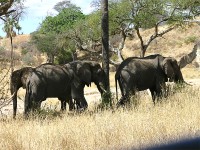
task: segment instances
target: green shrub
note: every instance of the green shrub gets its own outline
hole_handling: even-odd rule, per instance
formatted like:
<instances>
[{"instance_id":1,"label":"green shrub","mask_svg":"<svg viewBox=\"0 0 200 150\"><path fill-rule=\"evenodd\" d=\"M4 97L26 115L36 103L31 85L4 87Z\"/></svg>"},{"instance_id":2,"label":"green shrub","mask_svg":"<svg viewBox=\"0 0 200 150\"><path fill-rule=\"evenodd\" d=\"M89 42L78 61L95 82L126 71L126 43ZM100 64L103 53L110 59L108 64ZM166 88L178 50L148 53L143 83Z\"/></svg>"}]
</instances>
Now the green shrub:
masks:
<instances>
[{"instance_id":1,"label":"green shrub","mask_svg":"<svg viewBox=\"0 0 200 150\"><path fill-rule=\"evenodd\" d=\"M28 50L26 49L22 49L21 52L22 55L26 55L28 52Z\"/></svg>"},{"instance_id":2,"label":"green shrub","mask_svg":"<svg viewBox=\"0 0 200 150\"><path fill-rule=\"evenodd\" d=\"M184 42L187 44L196 42L197 38L196 36L190 36L186 38Z\"/></svg>"},{"instance_id":3,"label":"green shrub","mask_svg":"<svg viewBox=\"0 0 200 150\"><path fill-rule=\"evenodd\" d=\"M35 60L31 53L28 53L22 57L22 62L26 65L34 65L35 64Z\"/></svg>"}]
</instances>

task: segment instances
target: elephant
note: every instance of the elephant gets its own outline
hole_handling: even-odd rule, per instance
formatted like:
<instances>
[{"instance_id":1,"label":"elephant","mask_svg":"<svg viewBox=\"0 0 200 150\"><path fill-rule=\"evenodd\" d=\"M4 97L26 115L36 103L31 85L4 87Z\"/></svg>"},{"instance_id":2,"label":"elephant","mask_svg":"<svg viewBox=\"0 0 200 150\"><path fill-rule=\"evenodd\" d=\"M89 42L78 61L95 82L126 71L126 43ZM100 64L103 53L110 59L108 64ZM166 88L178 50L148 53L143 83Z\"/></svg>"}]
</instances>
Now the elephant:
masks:
<instances>
[{"instance_id":1,"label":"elephant","mask_svg":"<svg viewBox=\"0 0 200 150\"><path fill-rule=\"evenodd\" d=\"M26 87L26 82L28 75L32 73L35 68L29 67L26 67L13 71L12 75L11 73L10 85L10 89L11 95L13 95L12 99L13 101L13 118L16 118L17 106L17 93L20 87L21 89L21 86L24 90ZM65 102L61 103L61 110L65 110L66 108L66 102L70 103L68 102L70 101L63 101ZM69 110L72 110L74 107L72 103L69 107ZM47 64L52 64L50 63L49 63Z\"/></svg>"},{"instance_id":2,"label":"elephant","mask_svg":"<svg viewBox=\"0 0 200 150\"><path fill-rule=\"evenodd\" d=\"M13 103L13 118L17 117L16 116L17 106L17 93L19 89L20 87L21 89L21 87L25 89L26 87L26 80L29 74L33 72L31 71L35 68L29 67L25 67L20 69L19 69L12 72L10 80L10 91L12 96L13 94L13 99L12 97Z\"/></svg>"},{"instance_id":3,"label":"elephant","mask_svg":"<svg viewBox=\"0 0 200 150\"><path fill-rule=\"evenodd\" d=\"M84 96L84 89L85 85L90 86L92 81L95 83L100 93L102 94L106 91L107 87L106 82L106 76L104 71L101 67L99 63L92 61L75 61L62 65L44 64L35 68L31 75L27 78L26 85L26 89L25 102L24 113L26 117L29 112L34 110L40 108L41 102L47 98L56 97L60 100L64 107L66 107L66 101L68 98L70 107L71 108L74 106L71 99L74 99L77 105L80 110L85 110L88 106L87 102Z\"/></svg>"},{"instance_id":4,"label":"elephant","mask_svg":"<svg viewBox=\"0 0 200 150\"><path fill-rule=\"evenodd\" d=\"M122 105L123 105L127 102L129 102L130 96L130 95L134 95L136 91L142 91L148 89L150 90L154 105L155 103L156 98L159 98L164 95L164 91L166 91L166 83L169 79L170 82L181 83L185 83L179 66L175 58L169 57L163 57L163 56L159 54L154 54L156 55L151 55L143 58L131 57L128 58L123 61L119 66L116 72L115 77L116 92L116 96L118 95L117 88L117 80L119 85L121 92L122 97L120 99L117 103L117 108Z\"/></svg>"}]
</instances>

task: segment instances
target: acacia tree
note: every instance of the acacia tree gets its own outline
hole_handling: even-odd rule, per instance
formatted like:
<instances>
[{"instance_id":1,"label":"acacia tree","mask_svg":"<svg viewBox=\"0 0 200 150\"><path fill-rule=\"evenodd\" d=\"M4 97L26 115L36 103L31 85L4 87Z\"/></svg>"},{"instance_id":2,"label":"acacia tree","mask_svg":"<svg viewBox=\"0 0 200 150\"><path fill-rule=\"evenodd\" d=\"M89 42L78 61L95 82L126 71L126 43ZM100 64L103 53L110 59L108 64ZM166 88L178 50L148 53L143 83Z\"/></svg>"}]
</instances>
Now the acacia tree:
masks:
<instances>
[{"instance_id":1,"label":"acacia tree","mask_svg":"<svg viewBox=\"0 0 200 150\"><path fill-rule=\"evenodd\" d=\"M133 29L137 32L136 33L140 40L141 50L141 54L139 56L144 57L146 51L151 42L157 38L157 37L161 37L175 28L181 26L183 26L187 20L192 19L196 16L200 14L200 11L199 7L200 3L198 0L192 0L194 1L188 0L136 0L121 0L119 4L122 6L126 3L126 10L128 10L129 14L128 16L126 11L125 10L123 14L127 16L122 18L118 15L115 17L120 23L125 25L127 27L131 25ZM141 34L141 28L146 29L150 28L154 28L154 33L145 41ZM160 28L163 24L167 24L169 26L164 30L160 30Z\"/></svg>"},{"instance_id":2,"label":"acacia tree","mask_svg":"<svg viewBox=\"0 0 200 150\"><path fill-rule=\"evenodd\" d=\"M200 14L200 2L197 0L139 0L109 0L109 23L110 37L113 35L119 34L121 39L117 47L113 47L112 43L110 41L110 50L118 54L119 60L120 61L124 60L121 54L121 51L124 47L125 41L128 36L132 36L132 33L136 33L140 41L140 47L141 49L140 56L144 58L145 53L152 41L159 37L160 37L178 27L182 27L189 22L193 22L193 19ZM154 28L154 31L150 37L143 37L141 33L141 29L146 30L144 29ZM93 3L98 8L100 0L94 0ZM161 29L162 25L167 25L165 30ZM111 59L110 63L117 64L119 63L115 63Z\"/></svg>"}]
</instances>

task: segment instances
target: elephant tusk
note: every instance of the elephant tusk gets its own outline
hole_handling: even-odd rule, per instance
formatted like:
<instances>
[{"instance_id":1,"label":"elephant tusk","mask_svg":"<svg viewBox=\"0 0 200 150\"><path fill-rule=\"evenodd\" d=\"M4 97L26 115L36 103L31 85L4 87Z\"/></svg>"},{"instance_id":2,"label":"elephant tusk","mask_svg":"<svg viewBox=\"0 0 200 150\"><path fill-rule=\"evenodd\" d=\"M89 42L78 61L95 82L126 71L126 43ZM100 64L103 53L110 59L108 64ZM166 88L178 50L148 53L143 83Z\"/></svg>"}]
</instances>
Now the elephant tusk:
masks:
<instances>
[{"instance_id":1,"label":"elephant tusk","mask_svg":"<svg viewBox=\"0 0 200 150\"><path fill-rule=\"evenodd\" d=\"M107 92L104 88L103 91L105 94Z\"/></svg>"}]
</instances>

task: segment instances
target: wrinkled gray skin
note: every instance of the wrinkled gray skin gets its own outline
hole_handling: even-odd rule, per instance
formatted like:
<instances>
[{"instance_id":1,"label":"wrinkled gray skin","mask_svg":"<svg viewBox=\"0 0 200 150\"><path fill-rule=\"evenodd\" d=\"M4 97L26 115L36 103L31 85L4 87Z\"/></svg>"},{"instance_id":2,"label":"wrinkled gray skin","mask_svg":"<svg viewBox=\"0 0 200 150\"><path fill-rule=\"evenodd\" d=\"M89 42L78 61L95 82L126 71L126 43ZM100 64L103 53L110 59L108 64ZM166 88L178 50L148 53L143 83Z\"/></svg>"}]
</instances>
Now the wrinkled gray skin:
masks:
<instances>
[{"instance_id":1,"label":"wrinkled gray skin","mask_svg":"<svg viewBox=\"0 0 200 150\"><path fill-rule=\"evenodd\" d=\"M30 111L40 108L41 102L47 98L56 97L60 100L64 107L66 107L66 99L70 100L68 104L73 106L72 99L74 99L79 109L83 110L88 107L87 101L85 100L84 93L84 89L85 85L89 86L93 81L102 95L106 88L105 75L103 70L99 64L95 62L91 61L76 61L63 65L64 66L58 65L44 64L36 68L28 78L26 82L26 86L25 107L25 116L27 116Z\"/></svg>"},{"instance_id":2,"label":"wrinkled gray skin","mask_svg":"<svg viewBox=\"0 0 200 150\"><path fill-rule=\"evenodd\" d=\"M25 89L26 87L26 80L30 72L31 73L33 69L34 68L29 67L26 67L22 68L18 70L13 71L12 75L11 73L10 86L10 91L12 96L14 93L13 100L13 118L17 117L16 116L17 104L17 93L19 89L20 87L21 89L21 87Z\"/></svg>"},{"instance_id":3,"label":"wrinkled gray skin","mask_svg":"<svg viewBox=\"0 0 200 150\"><path fill-rule=\"evenodd\" d=\"M160 97L164 95L163 91L166 91L166 86L165 82L170 81L172 81L176 83L180 82L184 82L184 80L179 66L178 65L177 61L173 58L169 57L164 57L158 54L154 55L151 55L143 58L139 58L133 57L128 58L121 63L118 68L115 75L116 92L117 94L117 81L118 81L122 96L120 100L118 101L117 106L118 107L125 104L125 103L129 101L130 97L130 95L134 95L136 91L140 91L148 89L150 90L154 104L155 104L155 101L156 97Z\"/></svg>"},{"instance_id":4,"label":"wrinkled gray skin","mask_svg":"<svg viewBox=\"0 0 200 150\"><path fill-rule=\"evenodd\" d=\"M27 76L28 78L29 74L31 74L34 69L35 68L29 67L26 67L22 68L18 70L13 71L12 75L11 73L10 89L11 95L13 95L13 118L17 117L16 116L17 108L17 93L20 87L21 89L21 86L24 90L26 88L26 84ZM66 108L66 102L70 103L72 105L69 105L69 110L70 110L74 109L74 105L73 105L72 101L69 101L72 99L67 99L67 100L62 102L61 105L61 110L65 110ZM70 93L69 96L67 97L70 97Z\"/></svg>"}]
</instances>

